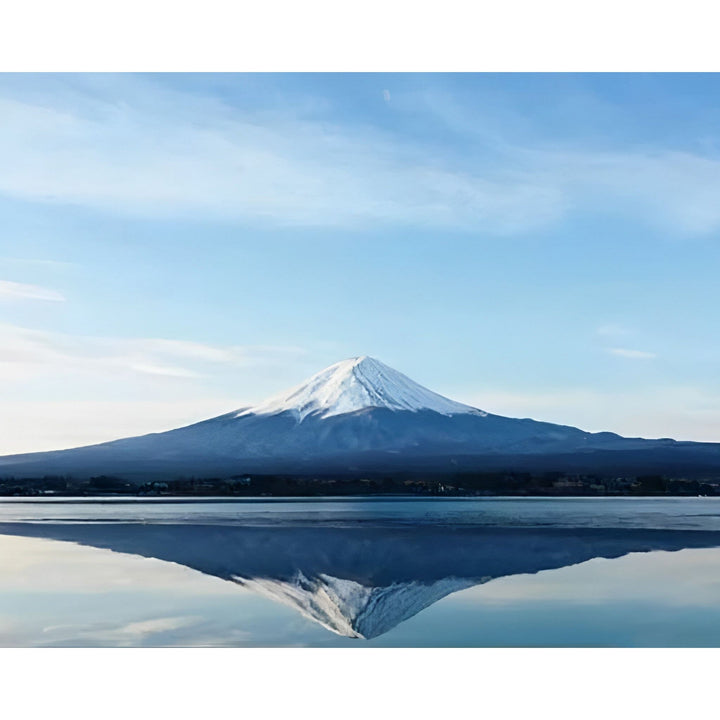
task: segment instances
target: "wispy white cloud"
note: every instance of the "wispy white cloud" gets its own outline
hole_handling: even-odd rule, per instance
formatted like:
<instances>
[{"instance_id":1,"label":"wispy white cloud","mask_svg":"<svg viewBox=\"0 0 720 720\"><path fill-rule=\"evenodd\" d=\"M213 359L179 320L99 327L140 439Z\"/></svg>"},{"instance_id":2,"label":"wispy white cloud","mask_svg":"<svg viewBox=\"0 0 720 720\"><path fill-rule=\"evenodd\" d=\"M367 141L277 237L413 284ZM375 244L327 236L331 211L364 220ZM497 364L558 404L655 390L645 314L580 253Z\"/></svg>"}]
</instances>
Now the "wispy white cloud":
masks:
<instances>
[{"instance_id":1,"label":"wispy white cloud","mask_svg":"<svg viewBox=\"0 0 720 720\"><path fill-rule=\"evenodd\" d=\"M572 198L575 206L599 207L606 213L641 216L651 224L689 235L701 235L713 232L720 228L720 207L716 201L720 188L720 160L715 157L663 148L653 149L629 148L621 152L579 151L566 149L542 150L521 150L529 165L543 168L549 183L561 187L566 197Z\"/></svg>"},{"instance_id":2,"label":"wispy white cloud","mask_svg":"<svg viewBox=\"0 0 720 720\"><path fill-rule=\"evenodd\" d=\"M142 363L130 364L129 368L140 373L170 377L185 378L195 378L200 377L200 374L194 371L180 367Z\"/></svg>"},{"instance_id":3,"label":"wispy white cloud","mask_svg":"<svg viewBox=\"0 0 720 720\"><path fill-rule=\"evenodd\" d=\"M19 300L35 300L57 302L61 302L65 301L65 297L57 291L51 289L36 285L4 280L0 280L0 299Z\"/></svg>"},{"instance_id":4,"label":"wispy white cloud","mask_svg":"<svg viewBox=\"0 0 720 720\"><path fill-rule=\"evenodd\" d=\"M126 102L119 104L112 92L54 106L0 97L0 113L3 117L0 147L8 172L0 172L0 194L46 202L84 205L116 212L153 216L199 216L284 225L341 226L380 222L481 227L506 233L545 222L559 213L559 197L539 179L517 170L507 175L456 170L427 148L405 145L397 138L373 129L354 130L294 116L232 110L216 102L159 89L155 98L138 82Z\"/></svg>"},{"instance_id":5,"label":"wispy white cloud","mask_svg":"<svg viewBox=\"0 0 720 720\"><path fill-rule=\"evenodd\" d=\"M123 625L113 627L108 622L89 622L85 625L77 624L52 625L42 628L42 633L48 637L43 639L51 644L62 643L63 638L73 639L77 643L108 645L116 647L134 646L153 641L153 636L165 633L170 633L199 625L203 622L203 618L198 616L177 616L173 617L161 617L130 622ZM171 635L169 645L173 644Z\"/></svg>"},{"instance_id":6,"label":"wispy white cloud","mask_svg":"<svg viewBox=\"0 0 720 720\"><path fill-rule=\"evenodd\" d=\"M717 147L717 138L702 150L689 151L671 146L626 142L600 148L592 140L566 142L534 132L532 120L502 104L481 114L468 109L450 93L426 90L412 98L415 112L426 111L464 141L469 153L478 148L490 149L500 158L499 163L507 169L522 170L532 182L542 184L562 197L563 214L592 209L601 211L604 216L632 216L656 227L683 235L704 235L720 230L720 208L715 200L720 192L720 160L713 146ZM618 107L604 105L595 97L585 112L617 113Z\"/></svg>"},{"instance_id":7,"label":"wispy white cloud","mask_svg":"<svg viewBox=\"0 0 720 720\"><path fill-rule=\"evenodd\" d=\"M74 267L77 263L47 258L35 258L4 256L0 256L0 264L6 264L12 266L37 266L55 269L64 269Z\"/></svg>"},{"instance_id":8,"label":"wispy white cloud","mask_svg":"<svg viewBox=\"0 0 720 720\"><path fill-rule=\"evenodd\" d=\"M627 213L683 234L707 234L720 228L720 161L715 157L663 148L628 148L613 151L544 144L542 139L517 141L496 129L491 138L472 132L477 118L454 112L453 127L469 150L461 160L427 143L421 144L378 128L334 124L316 114L240 109L211 98L173 91L140 79L104 79L105 88L78 80L72 90L57 88L46 98L16 97L8 89L0 100L3 123L0 142L4 170L0 170L0 193L35 201L83 205L115 212L158 217L212 217L248 223L331 227L369 224L387 224L476 229L484 232L512 234L544 227L579 209L598 206L605 213ZM492 158L477 152L490 146Z\"/></svg>"},{"instance_id":9,"label":"wispy white cloud","mask_svg":"<svg viewBox=\"0 0 720 720\"><path fill-rule=\"evenodd\" d=\"M34 376L49 370L55 373L64 370L109 372L128 371L143 374L182 378L194 378L213 371L213 367L219 365L244 366L265 358L296 356L303 351L295 347L236 346L215 346L195 342L153 338L110 338L73 335L32 329L0 323L0 383Z\"/></svg>"},{"instance_id":10,"label":"wispy white cloud","mask_svg":"<svg viewBox=\"0 0 720 720\"><path fill-rule=\"evenodd\" d=\"M202 617L192 616L180 616L178 617L164 617L132 622L120 627L110 630L101 631L98 633L93 633L103 637L103 639L120 639L125 636L129 636L136 640L141 637L167 632L190 626L195 625L202 621Z\"/></svg>"},{"instance_id":11,"label":"wispy white cloud","mask_svg":"<svg viewBox=\"0 0 720 720\"><path fill-rule=\"evenodd\" d=\"M630 330L622 325L614 323L609 323L599 326L596 330L596 334L602 336L626 336L631 334Z\"/></svg>"},{"instance_id":12,"label":"wispy white cloud","mask_svg":"<svg viewBox=\"0 0 720 720\"><path fill-rule=\"evenodd\" d=\"M652 359L657 357L655 353L633 349L621 348L608 348L607 352L616 356L631 359Z\"/></svg>"}]
</instances>

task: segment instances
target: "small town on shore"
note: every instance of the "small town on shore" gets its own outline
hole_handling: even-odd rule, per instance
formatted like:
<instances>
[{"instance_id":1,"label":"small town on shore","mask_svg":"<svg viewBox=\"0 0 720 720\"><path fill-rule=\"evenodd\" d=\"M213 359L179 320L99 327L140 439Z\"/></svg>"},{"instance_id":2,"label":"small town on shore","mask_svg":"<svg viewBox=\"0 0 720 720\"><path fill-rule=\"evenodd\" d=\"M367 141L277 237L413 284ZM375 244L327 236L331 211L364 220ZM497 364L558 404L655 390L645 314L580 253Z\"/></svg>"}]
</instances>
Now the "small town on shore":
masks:
<instances>
[{"instance_id":1,"label":"small town on shore","mask_svg":"<svg viewBox=\"0 0 720 720\"><path fill-rule=\"evenodd\" d=\"M296 497L380 495L447 496L545 496L552 497L575 496L720 496L720 477L697 478L669 477L664 475L608 476L554 472L532 473L526 472L451 473L447 474L399 474L374 477L263 475L240 474L227 478L128 479L104 475L81 479L70 476L46 476L35 478L0 477L0 496L11 497L59 496L64 497L128 496L213 497Z\"/></svg>"}]
</instances>

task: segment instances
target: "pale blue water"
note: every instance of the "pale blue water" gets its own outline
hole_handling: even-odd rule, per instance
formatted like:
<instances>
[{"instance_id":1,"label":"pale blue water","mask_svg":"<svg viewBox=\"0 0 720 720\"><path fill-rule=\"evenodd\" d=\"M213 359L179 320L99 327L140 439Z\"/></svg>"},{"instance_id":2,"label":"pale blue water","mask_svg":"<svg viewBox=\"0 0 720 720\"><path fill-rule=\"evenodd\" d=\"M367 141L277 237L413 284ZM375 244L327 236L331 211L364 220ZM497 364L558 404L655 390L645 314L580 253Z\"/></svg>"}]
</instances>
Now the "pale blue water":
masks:
<instances>
[{"instance_id":1,"label":"pale blue water","mask_svg":"<svg viewBox=\"0 0 720 720\"><path fill-rule=\"evenodd\" d=\"M435 523L500 526L600 527L720 530L720 497L679 498L675 497L641 498L622 497L614 498L368 498L364 497L305 499L250 498L244 499L209 498L204 499L166 498L91 498L73 499L49 498L6 498L0 501L0 522L140 522L263 525L281 523L327 523L342 524L355 522L408 524Z\"/></svg>"},{"instance_id":2,"label":"pale blue water","mask_svg":"<svg viewBox=\"0 0 720 720\"><path fill-rule=\"evenodd\" d=\"M0 503L0 646L407 646L572 646L720 646L720 498L433 499L328 499L289 502L263 498L250 501L218 501L10 499Z\"/></svg>"}]
</instances>

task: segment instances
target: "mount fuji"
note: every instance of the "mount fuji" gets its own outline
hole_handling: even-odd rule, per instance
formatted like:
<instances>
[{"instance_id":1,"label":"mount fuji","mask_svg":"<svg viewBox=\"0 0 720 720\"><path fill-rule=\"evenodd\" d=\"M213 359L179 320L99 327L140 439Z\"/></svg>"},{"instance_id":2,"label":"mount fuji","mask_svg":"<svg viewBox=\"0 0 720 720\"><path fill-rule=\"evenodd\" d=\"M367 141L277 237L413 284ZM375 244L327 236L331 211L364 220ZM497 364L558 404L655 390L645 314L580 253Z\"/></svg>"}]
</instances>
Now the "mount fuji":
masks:
<instances>
[{"instance_id":1,"label":"mount fuji","mask_svg":"<svg viewBox=\"0 0 720 720\"><path fill-rule=\"evenodd\" d=\"M338 362L312 376L302 384L254 406L244 408L179 429L73 449L1 457L0 476L33 477L49 474L82 477L105 474L121 475L130 479L199 476L230 476L242 473L351 474L381 472L514 470L518 469L644 471L720 471L720 444L625 438L610 432L592 433L568 426L498 415L443 397L372 357L362 356Z\"/></svg>"}]
</instances>

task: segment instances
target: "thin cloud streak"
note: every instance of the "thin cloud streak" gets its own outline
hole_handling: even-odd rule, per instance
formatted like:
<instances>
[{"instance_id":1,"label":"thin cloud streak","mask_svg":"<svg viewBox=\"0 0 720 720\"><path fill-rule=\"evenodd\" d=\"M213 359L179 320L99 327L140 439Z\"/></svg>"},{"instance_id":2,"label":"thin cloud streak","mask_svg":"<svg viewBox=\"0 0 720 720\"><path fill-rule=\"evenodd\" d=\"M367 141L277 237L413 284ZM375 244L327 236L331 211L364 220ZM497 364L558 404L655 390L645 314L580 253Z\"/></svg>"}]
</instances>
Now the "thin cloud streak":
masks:
<instances>
[{"instance_id":1,"label":"thin cloud streak","mask_svg":"<svg viewBox=\"0 0 720 720\"><path fill-rule=\"evenodd\" d=\"M67 261L44 258L31 258L4 256L0 256L0 264L27 266L36 266L57 269L64 269L76 267L77 263Z\"/></svg>"},{"instance_id":2,"label":"thin cloud streak","mask_svg":"<svg viewBox=\"0 0 720 720\"><path fill-rule=\"evenodd\" d=\"M655 353L625 348L610 348L606 351L613 355L620 357L639 360L646 359L653 359L657 357Z\"/></svg>"},{"instance_id":3,"label":"thin cloud streak","mask_svg":"<svg viewBox=\"0 0 720 720\"><path fill-rule=\"evenodd\" d=\"M140 373L144 373L152 375L158 375L167 377L188 378L195 378L202 377L202 375L194 371L179 367L155 365L151 364L134 364L129 367Z\"/></svg>"},{"instance_id":4,"label":"thin cloud streak","mask_svg":"<svg viewBox=\"0 0 720 720\"><path fill-rule=\"evenodd\" d=\"M4 280L0 280L0 299L11 300L35 300L55 302L63 302L67 299L61 294L54 290L36 285Z\"/></svg>"},{"instance_id":5,"label":"thin cloud streak","mask_svg":"<svg viewBox=\"0 0 720 720\"><path fill-rule=\"evenodd\" d=\"M116 628L91 631L82 634L83 637L100 639L104 641L133 641L160 633L168 632L199 624L204 618L197 616L179 616L172 617L155 618L132 622Z\"/></svg>"},{"instance_id":6,"label":"thin cloud streak","mask_svg":"<svg viewBox=\"0 0 720 720\"><path fill-rule=\"evenodd\" d=\"M630 330L621 325L610 323L601 326L596 329L596 334L603 336L626 336L632 334Z\"/></svg>"}]
</instances>

